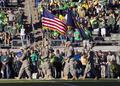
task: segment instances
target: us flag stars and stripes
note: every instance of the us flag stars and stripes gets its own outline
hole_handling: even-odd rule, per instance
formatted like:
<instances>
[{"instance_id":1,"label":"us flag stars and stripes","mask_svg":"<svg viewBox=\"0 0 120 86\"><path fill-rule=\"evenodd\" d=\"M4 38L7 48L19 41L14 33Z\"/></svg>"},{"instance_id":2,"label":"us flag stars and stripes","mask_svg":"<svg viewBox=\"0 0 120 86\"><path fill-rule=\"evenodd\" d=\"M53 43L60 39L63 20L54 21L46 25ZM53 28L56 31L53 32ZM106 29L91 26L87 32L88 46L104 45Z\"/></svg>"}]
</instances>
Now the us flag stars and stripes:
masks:
<instances>
[{"instance_id":1,"label":"us flag stars and stripes","mask_svg":"<svg viewBox=\"0 0 120 86\"><path fill-rule=\"evenodd\" d=\"M51 13L47 10L45 9L43 9L42 22L42 26L48 27L50 30L54 30L55 32L55 30L59 32L60 34L64 35L66 33L67 27L65 23L64 25L64 22L57 18Z\"/></svg>"}]
</instances>

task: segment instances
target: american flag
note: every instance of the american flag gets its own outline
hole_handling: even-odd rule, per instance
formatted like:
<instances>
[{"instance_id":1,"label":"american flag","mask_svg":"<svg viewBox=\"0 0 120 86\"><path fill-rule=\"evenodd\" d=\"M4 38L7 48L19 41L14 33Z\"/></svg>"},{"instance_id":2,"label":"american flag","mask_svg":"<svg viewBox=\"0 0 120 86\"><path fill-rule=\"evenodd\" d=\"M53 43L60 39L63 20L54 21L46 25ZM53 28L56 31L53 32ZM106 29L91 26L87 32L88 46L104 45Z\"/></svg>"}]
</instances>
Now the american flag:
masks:
<instances>
[{"instance_id":1,"label":"american flag","mask_svg":"<svg viewBox=\"0 0 120 86\"><path fill-rule=\"evenodd\" d=\"M60 34L64 35L66 32L67 27L61 20L57 18L51 13L47 10L45 9L43 9L42 22L42 26L48 27L50 30L58 31Z\"/></svg>"}]
</instances>

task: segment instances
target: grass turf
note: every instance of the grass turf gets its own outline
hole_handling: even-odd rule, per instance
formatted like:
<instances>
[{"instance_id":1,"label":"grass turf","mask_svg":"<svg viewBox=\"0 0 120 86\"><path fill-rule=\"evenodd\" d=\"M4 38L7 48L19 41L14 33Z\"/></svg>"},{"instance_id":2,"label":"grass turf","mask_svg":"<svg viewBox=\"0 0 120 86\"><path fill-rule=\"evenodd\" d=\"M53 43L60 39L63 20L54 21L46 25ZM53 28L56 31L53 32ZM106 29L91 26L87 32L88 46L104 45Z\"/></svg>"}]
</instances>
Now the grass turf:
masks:
<instances>
[{"instance_id":1,"label":"grass turf","mask_svg":"<svg viewBox=\"0 0 120 86\"><path fill-rule=\"evenodd\" d=\"M0 79L0 83L75 83L84 82L82 83L89 82L120 82L120 80L116 79L107 79L103 80L105 79L95 80L91 79L79 80L33 80L35 79L30 80L20 79L21 80L11 79Z\"/></svg>"}]
</instances>

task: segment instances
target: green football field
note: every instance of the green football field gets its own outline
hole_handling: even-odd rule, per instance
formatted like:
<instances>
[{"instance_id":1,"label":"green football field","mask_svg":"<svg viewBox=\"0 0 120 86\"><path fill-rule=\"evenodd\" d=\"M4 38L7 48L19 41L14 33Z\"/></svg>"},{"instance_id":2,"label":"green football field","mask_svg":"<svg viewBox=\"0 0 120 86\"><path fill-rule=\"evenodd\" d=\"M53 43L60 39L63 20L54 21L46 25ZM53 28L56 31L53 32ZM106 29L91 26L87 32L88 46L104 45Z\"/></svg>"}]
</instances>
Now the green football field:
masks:
<instances>
[{"instance_id":1,"label":"green football field","mask_svg":"<svg viewBox=\"0 0 120 86\"><path fill-rule=\"evenodd\" d=\"M99 80L88 79L84 80L22 80L8 79L4 80L6 79L2 80L4 79L0 79L0 86L120 86L120 80L114 79Z\"/></svg>"},{"instance_id":2,"label":"green football field","mask_svg":"<svg viewBox=\"0 0 120 86\"><path fill-rule=\"evenodd\" d=\"M91 79L79 80L56 80L58 79L54 80L44 80L34 79L30 80L22 79L18 80L14 79L0 79L0 83L63 83L61 82L65 83L63 82L68 83L75 82L76 83L81 82L85 83L83 82L120 82L120 80L116 79L103 79L95 80Z\"/></svg>"}]
</instances>

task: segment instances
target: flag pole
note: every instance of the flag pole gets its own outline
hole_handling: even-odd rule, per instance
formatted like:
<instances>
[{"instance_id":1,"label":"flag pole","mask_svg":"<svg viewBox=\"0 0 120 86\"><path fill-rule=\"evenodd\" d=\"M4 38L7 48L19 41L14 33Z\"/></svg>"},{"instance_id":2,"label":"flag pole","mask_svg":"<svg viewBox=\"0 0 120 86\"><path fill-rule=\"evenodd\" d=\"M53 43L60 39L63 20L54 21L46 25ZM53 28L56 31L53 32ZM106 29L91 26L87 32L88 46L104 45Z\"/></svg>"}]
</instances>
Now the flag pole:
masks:
<instances>
[{"instance_id":1,"label":"flag pole","mask_svg":"<svg viewBox=\"0 0 120 86\"><path fill-rule=\"evenodd\" d=\"M50 44L48 45L52 45L51 44L51 40L49 36L49 29L46 29L47 28L49 27L45 27L45 35L43 38L43 40L45 39L46 41L46 38L48 43L49 41ZM42 45L44 48L44 43L45 41L42 41ZM44 10L46 8L43 7L42 9ZM42 24L42 28L43 30L43 26ZM41 22L42 22L42 21L41 20ZM51 47L52 46L50 46L50 47Z\"/></svg>"},{"instance_id":2,"label":"flag pole","mask_svg":"<svg viewBox=\"0 0 120 86\"><path fill-rule=\"evenodd\" d=\"M29 5L28 3L29 11L30 24L32 26L33 38L34 36L35 37L35 32L34 34L35 28L34 27L32 14L31 11L32 13L32 9L30 5L32 4L31 1L32 0L29 0ZM35 38L34 38L33 42L33 45L35 45Z\"/></svg>"}]
</instances>

